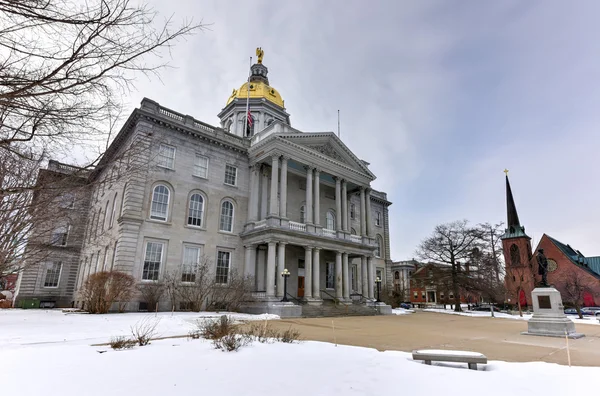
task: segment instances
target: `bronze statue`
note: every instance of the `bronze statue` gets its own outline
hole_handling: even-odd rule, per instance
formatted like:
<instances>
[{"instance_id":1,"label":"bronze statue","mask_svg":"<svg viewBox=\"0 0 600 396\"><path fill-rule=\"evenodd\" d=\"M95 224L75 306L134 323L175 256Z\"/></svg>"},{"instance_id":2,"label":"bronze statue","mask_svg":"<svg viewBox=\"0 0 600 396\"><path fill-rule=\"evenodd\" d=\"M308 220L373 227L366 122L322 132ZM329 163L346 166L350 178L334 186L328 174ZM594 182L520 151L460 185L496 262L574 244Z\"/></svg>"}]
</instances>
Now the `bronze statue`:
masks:
<instances>
[{"instance_id":1,"label":"bronze statue","mask_svg":"<svg viewBox=\"0 0 600 396\"><path fill-rule=\"evenodd\" d=\"M541 287L547 287L549 286L547 281L548 267L548 262L546 257L544 254L543 249L538 249L537 261L538 263L538 274L542 276L542 280L540 284Z\"/></svg>"},{"instance_id":2,"label":"bronze statue","mask_svg":"<svg viewBox=\"0 0 600 396\"><path fill-rule=\"evenodd\" d=\"M256 55L258 58L258 63L261 64L264 56L264 52L261 47L258 47L256 50Z\"/></svg>"}]
</instances>

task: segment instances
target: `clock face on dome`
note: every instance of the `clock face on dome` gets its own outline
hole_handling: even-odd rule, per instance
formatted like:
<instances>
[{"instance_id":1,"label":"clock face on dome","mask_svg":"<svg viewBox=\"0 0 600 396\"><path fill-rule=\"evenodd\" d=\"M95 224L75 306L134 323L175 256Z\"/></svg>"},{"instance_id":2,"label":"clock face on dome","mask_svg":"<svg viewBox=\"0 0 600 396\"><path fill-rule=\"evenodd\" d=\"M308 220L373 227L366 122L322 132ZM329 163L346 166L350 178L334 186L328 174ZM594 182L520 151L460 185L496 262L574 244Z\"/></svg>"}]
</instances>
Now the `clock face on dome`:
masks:
<instances>
[{"instance_id":1,"label":"clock face on dome","mask_svg":"<svg viewBox=\"0 0 600 396\"><path fill-rule=\"evenodd\" d=\"M548 272L554 272L557 268L558 266L555 260L551 259L548 259Z\"/></svg>"}]
</instances>

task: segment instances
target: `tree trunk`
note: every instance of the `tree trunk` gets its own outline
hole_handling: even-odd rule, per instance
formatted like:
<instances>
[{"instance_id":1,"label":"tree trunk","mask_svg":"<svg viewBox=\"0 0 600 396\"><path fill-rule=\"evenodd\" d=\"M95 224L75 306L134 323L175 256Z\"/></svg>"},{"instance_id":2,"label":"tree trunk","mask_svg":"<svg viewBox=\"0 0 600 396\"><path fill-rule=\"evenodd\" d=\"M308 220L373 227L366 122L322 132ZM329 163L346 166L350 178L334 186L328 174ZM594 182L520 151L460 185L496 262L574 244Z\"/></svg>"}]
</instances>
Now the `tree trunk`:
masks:
<instances>
[{"instance_id":1,"label":"tree trunk","mask_svg":"<svg viewBox=\"0 0 600 396\"><path fill-rule=\"evenodd\" d=\"M519 316L522 317L523 317L522 307L520 301L520 299L518 299L518 303L517 306L518 304Z\"/></svg>"},{"instance_id":2,"label":"tree trunk","mask_svg":"<svg viewBox=\"0 0 600 396\"><path fill-rule=\"evenodd\" d=\"M576 307L577 313L580 319L583 319L583 315L581 309L581 308L578 304L574 307Z\"/></svg>"}]
</instances>

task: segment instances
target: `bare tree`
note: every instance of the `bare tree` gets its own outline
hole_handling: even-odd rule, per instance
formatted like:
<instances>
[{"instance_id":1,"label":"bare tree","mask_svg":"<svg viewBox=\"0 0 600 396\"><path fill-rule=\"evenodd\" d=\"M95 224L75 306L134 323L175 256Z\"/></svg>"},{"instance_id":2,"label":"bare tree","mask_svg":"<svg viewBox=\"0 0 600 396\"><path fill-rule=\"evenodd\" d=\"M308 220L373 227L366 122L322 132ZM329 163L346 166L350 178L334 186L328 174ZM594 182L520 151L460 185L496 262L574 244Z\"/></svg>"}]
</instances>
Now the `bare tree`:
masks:
<instances>
[{"instance_id":1,"label":"bare tree","mask_svg":"<svg viewBox=\"0 0 600 396\"><path fill-rule=\"evenodd\" d=\"M584 303L584 294L593 290L594 286L590 280L589 280L579 272L571 271L562 279L560 284L557 285L565 302L573 306L577 311L579 318L584 318L581 309Z\"/></svg>"},{"instance_id":2,"label":"bare tree","mask_svg":"<svg viewBox=\"0 0 600 396\"><path fill-rule=\"evenodd\" d=\"M473 248L478 247L481 242L481 231L476 227L469 227L467 220L463 220L436 226L432 235L421 243L417 250L417 254L422 260L447 264L450 268L450 278L455 301L455 311L460 312L460 289L463 284L467 282L468 278L466 271L461 271L460 262L465 262L469 260Z\"/></svg>"},{"instance_id":3,"label":"bare tree","mask_svg":"<svg viewBox=\"0 0 600 396\"><path fill-rule=\"evenodd\" d=\"M151 282L145 282L138 285L137 288L141 295L143 302L146 303L148 311L158 311L158 304L165 292L165 283L162 281L153 281Z\"/></svg>"},{"instance_id":4,"label":"bare tree","mask_svg":"<svg viewBox=\"0 0 600 396\"><path fill-rule=\"evenodd\" d=\"M489 270L491 270L497 283L501 283L504 273L504 268L502 262L502 257L503 253L501 236L504 234L503 224L502 222L497 224L484 223L479 225L482 238L481 248L483 249L483 254L485 257L485 263Z\"/></svg>"},{"instance_id":5,"label":"bare tree","mask_svg":"<svg viewBox=\"0 0 600 396\"><path fill-rule=\"evenodd\" d=\"M236 270L232 270L228 275L227 283L215 283L211 289L208 298L207 310L224 311L228 311L233 312L238 311L241 305L245 301L249 301L249 296L255 280L249 276L241 276Z\"/></svg>"},{"instance_id":6,"label":"bare tree","mask_svg":"<svg viewBox=\"0 0 600 396\"><path fill-rule=\"evenodd\" d=\"M135 280L131 275L116 271L114 272L97 272L88 277L82 290L82 298L84 299L86 308L89 313L108 313L113 303L119 303L119 311L122 312L123 304L129 301L135 289Z\"/></svg>"}]
</instances>

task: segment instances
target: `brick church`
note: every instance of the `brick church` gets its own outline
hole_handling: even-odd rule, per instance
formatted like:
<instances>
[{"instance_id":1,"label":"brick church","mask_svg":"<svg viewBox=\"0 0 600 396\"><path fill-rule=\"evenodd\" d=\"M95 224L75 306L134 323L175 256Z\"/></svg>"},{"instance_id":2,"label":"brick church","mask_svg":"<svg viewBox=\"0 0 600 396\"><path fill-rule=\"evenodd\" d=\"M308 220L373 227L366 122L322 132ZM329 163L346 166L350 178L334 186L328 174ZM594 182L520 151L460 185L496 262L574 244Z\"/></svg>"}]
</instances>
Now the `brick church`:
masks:
<instances>
[{"instance_id":1,"label":"brick church","mask_svg":"<svg viewBox=\"0 0 600 396\"><path fill-rule=\"evenodd\" d=\"M541 238L535 250L531 248L531 238L525 233L525 229L520 223L508 178L506 175L507 227L502 238L506 270L505 284L510 295L511 300L524 306L531 306L531 292L541 280L538 270L537 255L541 249L548 260L548 283L560 291L564 305L600 306L600 256L586 257L580 251L545 234Z\"/></svg>"}]
</instances>

